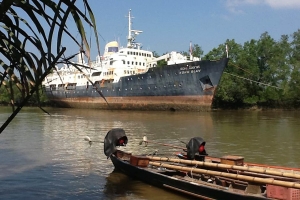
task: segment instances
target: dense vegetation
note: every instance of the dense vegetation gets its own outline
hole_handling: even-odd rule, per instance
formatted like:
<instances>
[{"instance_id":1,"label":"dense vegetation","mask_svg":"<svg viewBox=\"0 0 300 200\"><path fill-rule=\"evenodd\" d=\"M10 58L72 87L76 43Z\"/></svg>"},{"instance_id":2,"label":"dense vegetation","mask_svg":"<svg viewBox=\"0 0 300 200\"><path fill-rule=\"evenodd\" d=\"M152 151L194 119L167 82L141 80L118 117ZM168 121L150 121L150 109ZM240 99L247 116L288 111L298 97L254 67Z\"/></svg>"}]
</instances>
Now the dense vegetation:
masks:
<instances>
[{"instance_id":1,"label":"dense vegetation","mask_svg":"<svg viewBox=\"0 0 300 200\"><path fill-rule=\"evenodd\" d=\"M298 108L300 105L300 30L299 30L290 35L282 35L279 41L274 40L267 32L263 33L257 41L253 39L244 43L243 45L236 43L234 39L229 40L210 51L204 58L213 60L226 56L226 43L228 47L230 60L228 66L225 70L218 88L214 101L214 107L219 108L244 108L251 107L274 108ZM198 54L194 55L199 57L199 51L193 51Z\"/></svg>"},{"instance_id":2,"label":"dense vegetation","mask_svg":"<svg viewBox=\"0 0 300 200\"><path fill-rule=\"evenodd\" d=\"M23 97L22 93L16 85L12 84L12 90L9 89L9 87L4 87L6 86L0 87L0 105L10 105L14 104L19 105L22 101L24 99L24 95ZM33 93L31 98L30 98L26 104L28 106L33 105L31 106L43 105L41 106L50 105L50 103L45 95L44 96L43 90L39 90L38 92L39 94L37 97L36 93ZM2 85L8 85L12 82L4 81L6 82Z\"/></svg>"}]
</instances>

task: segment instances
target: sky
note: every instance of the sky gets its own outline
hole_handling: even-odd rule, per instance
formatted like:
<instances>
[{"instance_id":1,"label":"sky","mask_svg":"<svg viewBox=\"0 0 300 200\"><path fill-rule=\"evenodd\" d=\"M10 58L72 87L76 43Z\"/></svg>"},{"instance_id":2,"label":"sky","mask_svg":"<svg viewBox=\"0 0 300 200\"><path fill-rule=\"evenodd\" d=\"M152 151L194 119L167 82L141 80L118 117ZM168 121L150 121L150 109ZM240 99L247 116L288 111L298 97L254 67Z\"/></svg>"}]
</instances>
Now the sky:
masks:
<instances>
[{"instance_id":1,"label":"sky","mask_svg":"<svg viewBox=\"0 0 300 200\"><path fill-rule=\"evenodd\" d=\"M282 35L290 35L300 29L300 0L187 0L168 0L90 0L89 3L92 8L96 18L100 42L102 52L106 43L113 40L118 40L121 46L126 46L126 38L128 34L128 12L131 8L132 22L132 28L144 31L137 38L138 42L142 43L142 48L146 50L156 51L159 55L172 51L188 51L190 43L200 45L205 54L222 44L228 39L234 39L238 44L242 44L253 39L258 40L263 32L268 32L271 37L278 41ZM91 56L96 56L96 52L92 52ZM94 36L88 33L89 38Z\"/></svg>"},{"instance_id":2,"label":"sky","mask_svg":"<svg viewBox=\"0 0 300 200\"><path fill-rule=\"evenodd\" d=\"M271 37L278 41L282 35L290 35L300 29L300 0L88 0L89 3L94 13L96 19L102 54L106 43L113 40L119 41L120 46L126 46L128 31L128 20L127 16L130 9L133 17L132 22L132 28L144 31L137 37L136 41L142 43L142 48L146 50L155 51L160 55L172 51L188 51L190 43L199 45L203 49L204 54L224 43L228 39L234 39L236 43L243 45L244 43L253 39L258 40L263 32L268 32ZM79 48L71 44L67 39L63 38L63 45L67 47L66 55L71 55L78 52ZM69 21L67 25L70 31L79 39L74 21ZM94 39L92 39L92 46L91 59L94 60L97 54L97 51ZM91 28L87 28L87 38L94 38Z\"/></svg>"}]
</instances>

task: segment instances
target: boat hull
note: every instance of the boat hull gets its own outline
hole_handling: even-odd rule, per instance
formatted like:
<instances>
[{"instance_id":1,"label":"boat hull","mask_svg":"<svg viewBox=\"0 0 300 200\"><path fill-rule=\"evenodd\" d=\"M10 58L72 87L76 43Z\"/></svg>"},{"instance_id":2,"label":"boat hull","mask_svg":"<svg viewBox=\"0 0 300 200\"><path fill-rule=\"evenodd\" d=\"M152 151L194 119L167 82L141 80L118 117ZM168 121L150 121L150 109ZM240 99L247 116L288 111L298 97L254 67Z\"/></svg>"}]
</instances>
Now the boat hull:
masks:
<instances>
[{"instance_id":1,"label":"boat hull","mask_svg":"<svg viewBox=\"0 0 300 200\"><path fill-rule=\"evenodd\" d=\"M138 167L131 165L128 162L118 159L113 153L110 157L116 169L129 176L158 187L164 188L178 192L182 194L191 196L203 199L239 199L243 200L258 199L269 199L263 196L247 195L231 192L228 188L222 187L224 188L218 187L210 187L206 185L194 184L188 181L180 180L176 179L176 178L165 175L158 172L153 172L140 167Z\"/></svg>"},{"instance_id":2,"label":"boat hull","mask_svg":"<svg viewBox=\"0 0 300 200\"><path fill-rule=\"evenodd\" d=\"M77 86L71 90L61 89L53 90L48 87L45 88L46 95L55 105L61 107L102 109L135 110L173 110L196 111L204 111L211 110L212 101L225 67L226 67L229 59L225 58L217 61L200 61L153 68L150 68L146 73L121 77L118 82L101 82L100 79L94 87L86 85L82 86ZM99 95L99 91L102 93L106 100Z\"/></svg>"}]
</instances>

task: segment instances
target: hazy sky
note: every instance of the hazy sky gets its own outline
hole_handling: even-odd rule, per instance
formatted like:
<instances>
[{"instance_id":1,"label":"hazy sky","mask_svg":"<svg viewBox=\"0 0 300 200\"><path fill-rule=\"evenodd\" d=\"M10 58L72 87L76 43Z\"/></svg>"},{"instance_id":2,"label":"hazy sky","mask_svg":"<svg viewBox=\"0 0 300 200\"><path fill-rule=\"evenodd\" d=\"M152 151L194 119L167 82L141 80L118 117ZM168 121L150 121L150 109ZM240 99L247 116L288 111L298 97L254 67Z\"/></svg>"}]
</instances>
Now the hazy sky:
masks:
<instances>
[{"instance_id":1,"label":"hazy sky","mask_svg":"<svg viewBox=\"0 0 300 200\"><path fill-rule=\"evenodd\" d=\"M128 34L128 20L126 17L130 8L133 18L133 29L141 30L144 32L137 37L137 41L142 43L144 49L155 51L160 54L175 50L176 51L188 51L190 40L194 44L199 44L206 53L218 45L223 43L228 39L234 39L237 43L241 44L252 39L259 39L262 33L267 32L276 40L279 40L281 36L285 34L289 35L300 29L300 0L167 0L89 0L97 21L97 25L100 36L100 42L101 48L103 51L105 43L114 40L118 40L122 46L126 46L126 38ZM76 48L69 49L70 54L75 52ZM93 52L92 59L96 55L96 51Z\"/></svg>"}]
</instances>

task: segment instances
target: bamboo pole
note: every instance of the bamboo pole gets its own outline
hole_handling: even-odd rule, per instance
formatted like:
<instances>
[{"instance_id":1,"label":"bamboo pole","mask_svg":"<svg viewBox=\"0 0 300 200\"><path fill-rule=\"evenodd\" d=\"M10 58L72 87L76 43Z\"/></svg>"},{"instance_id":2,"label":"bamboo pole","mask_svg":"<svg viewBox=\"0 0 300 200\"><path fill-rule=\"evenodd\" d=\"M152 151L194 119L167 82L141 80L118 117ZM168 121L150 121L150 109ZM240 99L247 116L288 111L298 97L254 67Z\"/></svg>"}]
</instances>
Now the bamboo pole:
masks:
<instances>
[{"instance_id":1,"label":"bamboo pole","mask_svg":"<svg viewBox=\"0 0 300 200\"><path fill-rule=\"evenodd\" d=\"M300 184L295 182L280 181L278 180L261 178L257 177L248 176L244 175L234 174L224 172L220 172L211 170L199 169L200 168L185 167L176 165L172 165L164 163L154 162L150 161L149 164L155 166L162 167L170 169L184 171L194 173L209 174L207 175L219 176L236 179L245 181L250 182L254 182L258 183L275 185L280 186L291 188L295 188L300 189Z\"/></svg>"},{"instance_id":2,"label":"bamboo pole","mask_svg":"<svg viewBox=\"0 0 300 200\"><path fill-rule=\"evenodd\" d=\"M274 165L269 165L257 163L253 163L245 162L243 163L247 165L248 166L257 167L272 168L276 170L285 170L296 171L300 172L300 168L287 167ZM205 156L205 159L209 159L213 161L213 162L217 162L220 163L221 159L218 157Z\"/></svg>"},{"instance_id":3,"label":"bamboo pole","mask_svg":"<svg viewBox=\"0 0 300 200\"><path fill-rule=\"evenodd\" d=\"M259 173L263 174L274 175L284 177L300 179L300 174L298 174L287 172L277 171L264 168L253 167L245 166L230 165L226 164L212 163L207 162L190 160L176 159L160 157L153 157L149 156L147 157L151 160L158 161L164 161L177 163L194 165L207 167L223 169L228 169L244 171Z\"/></svg>"}]
</instances>

